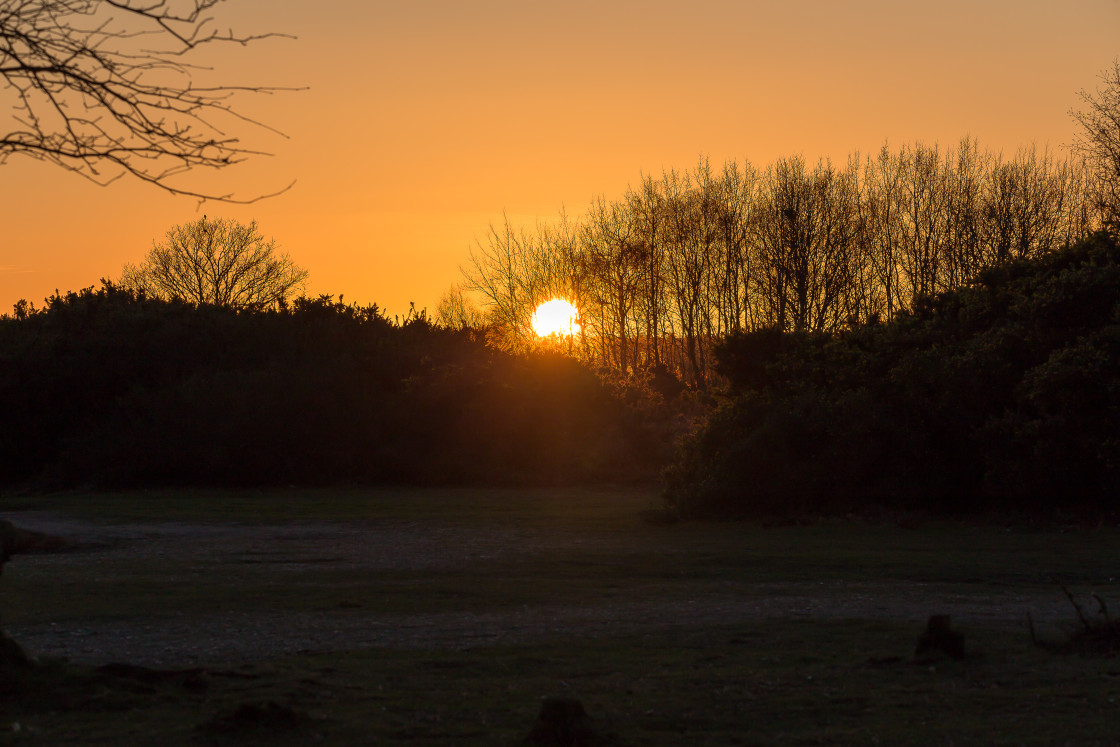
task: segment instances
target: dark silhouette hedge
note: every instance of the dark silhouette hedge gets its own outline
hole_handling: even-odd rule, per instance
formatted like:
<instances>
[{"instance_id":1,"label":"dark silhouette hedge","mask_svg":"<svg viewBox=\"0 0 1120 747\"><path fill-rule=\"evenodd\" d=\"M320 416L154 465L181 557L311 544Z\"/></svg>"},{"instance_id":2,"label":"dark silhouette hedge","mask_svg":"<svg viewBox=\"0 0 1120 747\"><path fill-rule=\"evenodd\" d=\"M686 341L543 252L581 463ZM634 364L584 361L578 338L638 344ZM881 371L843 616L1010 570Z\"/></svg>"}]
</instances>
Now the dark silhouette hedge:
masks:
<instances>
[{"instance_id":1,"label":"dark silhouette hedge","mask_svg":"<svg viewBox=\"0 0 1120 747\"><path fill-rule=\"evenodd\" d=\"M860 511L885 507L935 513L1011 510L1050 514L1066 512L1116 513L1120 504L1120 250L1115 239L1102 234L1067 249L990 269L961 290L919 300L911 312L887 324L869 324L835 335L795 335L766 330L730 337L717 348L720 370L732 384L733 396L689 443L668 473L667 501L681 516L759 516Z\"/></svg>"},{"instance_id":2,"label":"dark silhouette hedge","mask_svg":"<svg viewBox=\"0 0 1120 747\"><path fill-rule=\"evenodd\" d=\"M53 297L42 310L17 309L17 316L0 318L0 406L6 414L0 436L0 483L49 487L100 486L422 483L544 483L648 479L666 461L666 443L650 426L648 413L623 400L592 371L561 355L510 356L487 347L477 331L439 329L420 315L397 324L376 307L347 306L328 297L297 300L291 307L266 311L244 311L155 300L108 285Z\"/></svg>"}]
</instances>

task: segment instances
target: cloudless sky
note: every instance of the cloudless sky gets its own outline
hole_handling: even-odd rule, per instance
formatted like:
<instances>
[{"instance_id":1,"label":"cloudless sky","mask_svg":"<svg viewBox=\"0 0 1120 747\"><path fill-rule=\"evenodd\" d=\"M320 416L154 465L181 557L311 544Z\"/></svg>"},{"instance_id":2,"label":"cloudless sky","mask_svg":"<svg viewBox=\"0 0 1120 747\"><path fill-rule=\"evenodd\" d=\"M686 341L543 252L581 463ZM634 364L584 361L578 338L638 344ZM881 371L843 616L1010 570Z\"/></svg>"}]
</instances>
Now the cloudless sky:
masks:
<instances>
[{"instance_id":1,"label":"cloudless sky","mask_svg":"<svg viewBox=\"0 0 1120 747\"><path fill-rule=\"evenodd\" d=\"M247 145L274 153L214 175L200 174L188 184L252 197L297 181L282 195L246 206L205 203L126 180L101 188L50 165L14 156L0 171L0 314L22 297L39 304L50 292L79 289L119 275L125 262L138 262L170 226L206 215L258 221L262 230L311 273L309 290L405 313L410 302L433 311L440 295L459 279L470 249L504 213L520 223L582 213L596 195L617 199L643 175L691 168L705 155L716 167L733 158L764 166L778 157L799 154L812 162L916 142L952 146L964 135L1009 154L1032 142L1058 151L1074 137L1069 111L1120 51L1120 0L960 0L636 1L425 0L226 0L217 13L221 25L246 33L272 31L295 35L211 53L209 80L307 89L239 99L238 109L286 133L286 139L246 126L235 131Z\"/></svg>"}]
</instances>

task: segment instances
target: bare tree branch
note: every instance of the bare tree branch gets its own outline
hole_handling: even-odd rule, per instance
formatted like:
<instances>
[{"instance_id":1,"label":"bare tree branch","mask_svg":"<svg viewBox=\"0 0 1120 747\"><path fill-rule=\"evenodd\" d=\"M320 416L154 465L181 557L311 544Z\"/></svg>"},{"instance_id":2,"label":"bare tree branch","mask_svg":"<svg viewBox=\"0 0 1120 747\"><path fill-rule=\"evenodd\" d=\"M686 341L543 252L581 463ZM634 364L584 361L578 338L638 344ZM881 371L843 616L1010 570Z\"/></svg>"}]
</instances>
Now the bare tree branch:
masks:
<instances>
[{"instance_id":1,"label":"bare tree branch","mask_svg":"<svg viewBox=\"0 0 1120 747\"><path fill-rule=\"evenodd\" d=\"M1100 76L1101 83L1093 93L1083 90L1078 93L1085 107L1071 111L1071 116L1081 128L1074 143L1074 150L1085 158L1096 178L1097 201L1104 223L1116 233L1120 233L1120 58L1116 58L1109 69L1104 70Z\"/></svg>"},{"instance_id":2,"label":"bare tree branch","mask_svg":"<svg viewBox=\"0 0 1120 747\"><path fill-rule=\"evenodd\" d=\"M271 87L195 85L194 74L204 70L186 59L189 52L214 43L245 44L278 34L244 36L215 28L210 12L221 0L0 0L0 78L13 99L11 127L0 138L0 165L15 153L55 164L104 186L127 174L174 194L246 204L287 190L291 185L275 192L246 199L235 198L234 193L213 194L181 186L174 178L193 168L220 169L266 153L247 147L222 127L225 122L240 123L280 133L236 111L231 104L236 93L273 93L284 89Z\"/></svg>"}]
</instances>

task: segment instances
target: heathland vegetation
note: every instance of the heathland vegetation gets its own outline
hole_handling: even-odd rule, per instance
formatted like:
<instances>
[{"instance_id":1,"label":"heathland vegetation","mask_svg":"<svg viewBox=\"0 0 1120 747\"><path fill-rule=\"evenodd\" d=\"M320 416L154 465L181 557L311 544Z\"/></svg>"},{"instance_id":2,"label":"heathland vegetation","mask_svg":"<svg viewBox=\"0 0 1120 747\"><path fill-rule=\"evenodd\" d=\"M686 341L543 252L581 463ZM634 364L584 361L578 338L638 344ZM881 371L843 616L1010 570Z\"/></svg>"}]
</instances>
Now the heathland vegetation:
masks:
<instances>
[{"instance_id":1,"label":"heathland vegetation","mask_svg":"<svg viewBox=\"0 0 1120 747\"><path fill-rule=\"evenodd\" d=\"M768 327L723 335L711 346L721 390L704 395L681 384L665 366L628 377L578 360L547 340L537 350L512 353L485 342L486 330L439 327L419 313L392 320L376 307L357 307L324 296L266 309L239 309L149 298L113 284L52 297L41 310L23 306L0 322L0 395L7 425L0 435L0 477L6 485L71 486L563 483L655 479L668 462L668 504L678 517L856 512L884 507L935 513L1008 508L1032 512L1072 510L1113 513L1120 481L1120 245L1107 232L1075 244L989 267L959 289L919 297L887 321L873 321L829 332ZM705 420L690 439L678 439L700 412Z\"/></svg>"},{"instance_id":2,"label":"heathland vegetation","mask_svg":"<svg viewBox=\"0 0 1120 747\"><path fill-rule=\"evenodd\" d=\"M1104 234L1035 259L1014 261L986 270L964 288L921 299L889 322L863 325L838 333L784 333L772 328L728 336L715 348L720 370L733 391L725 405L714 413L669 474L669 500L679 513L696 516L855 511L883 507L931 513L1000 510L1052 514L1064 511L1116 514L1120 492L1120 245Z\"/></svg>"},{"instance_id":3,"label":"heathland vegetation","mask_svg":"<svg viewBox=\"0 0 1120 747\"><path fill-rule=\"evenodd\" d=\"M436 328L421 313L390 319L377 306L359 307L326 297L296 299L290 306L253 310L153 299L107 282L103 287L53 296L42 309L19 308L16 315L0 319L0 397L6 421L0 437L0 481L44 486L203 485L539 483L628 479L656 472L665 440L654 437L655 421L641 416L644 404L613 395L610 385L573 359L546 351L517 356L488 347L476 331Z\"/></svg>"},{"instance_id":4,"label":"heathland vegetation","mask_svg":"<svg viewBox=\"0 0 1120 747\"><path fill-rule=\"evenodd\" d=\"M600 744L1111 743L1120 688L1113 600L1120 467L1120 62L1082 112L1071 158L1031 148L1009 158L983 153L970 140L952 151L914 145L841 166L789 158L763 169L737 164L647 178L622 198L536 233L505 224L480 246L432 321L423 311L392 319L379 308L298 296L305 274L254 227L206 219L175 229L119 281L53 297L0 318L0 489L6 516L44 532L0 522L0 565L13 553L66 548L66 556L19 559L5 578L0 632L0 740L57 744L572 744L532 721L550 692L594 719L581 719L583 741ZM195 46L250 41L209 24L211 0L126 12L157 50L140 56L113 52L136 32L80 11L98 3L18 2L0 24L0 39L31 39L33 51L0 72L19 91L28 128L0 144L96 178L127 174L190 195L176 175L199 167L223 168L250 153L207 117L227 114L228 88L192 88L180 55ZM666 508L645 517L785 517L887 511L900 521L676 525L641 520L654 492L649 485L525 488L526 484L651 480L667 465ZM920 513L1077 512L1094 527L1073 531L926 519ZM533 338L527 323L533 307L555 295L582 309L577 332L565 338ZM1082 625L1066 642L1053 637L1066 594ZM488 485L482 489L401 489L383 484ZM954 638L940 653L926 645L934 629ZM86 104L58 110L55 93Z\"/></svg>"},{"instance_id":5,"label":"heathland vegetation","mask_svg":"<svg viewBox=\"0 0 1120 747\"><path fill-rule=\"evenodd\" d=\"M1115 510L1120 424L1120 66L1118 62L1074 118L1082 127L1077 147L1065 159L1031 147L1005 159L965 139L954 149L915 145L836 165L787 157L763 169L736 163L644 178L619 201L596 200L585 216L523 231L506 222L472 253L463 284L445 295L432 321L423 311L391 320L376 306L350 306L328 295L294 297L307 274L251 226L205 219L171 230L140 267L127 267L121 281L49 298L41 309L22 301L0 321L0 398L6 426L0 434L0 483L57 486L584 482L656 479L666 465L670 513L681 517L855 511L884 507L935 512L987 508ZM536 337L528 322L538 303L564 297L579 309L578 323L564 339Z\"/></svg>"}]
</instances>

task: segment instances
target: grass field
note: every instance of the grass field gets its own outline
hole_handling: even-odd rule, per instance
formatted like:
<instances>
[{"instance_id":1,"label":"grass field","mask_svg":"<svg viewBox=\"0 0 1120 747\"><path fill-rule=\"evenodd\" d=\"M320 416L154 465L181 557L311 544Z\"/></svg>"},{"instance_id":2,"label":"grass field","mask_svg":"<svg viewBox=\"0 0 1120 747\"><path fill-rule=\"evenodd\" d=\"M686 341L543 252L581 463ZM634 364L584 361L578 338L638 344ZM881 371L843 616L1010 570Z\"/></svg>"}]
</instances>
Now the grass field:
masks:
<instances>
[{"instance_id":1,"label":"grass field","mask_svg":"<svg viewBox=\"0 0 1120 747\"><path fill-rule=\"evenodd\" d=\"M528 734L544 695L580 698L606 744L1116 744L1120 738L1120 661L1034 647L1024 622L1029 611L1046 639L1059 642L1077 620L1056 579L1076 593L1092 615L1091 591L1120 609L1120 530L938 522L823 522L802 527L696 523L664 526L642 520L657 498L645 490L531 490L182 492L4 497L0 514L21 524L72 531L77 546L71 553L13 558L0 582L0 610L7 632L42 664L0 677L0 744L511 744ZM914 644L928 614L952 614L954 627L966 635L967 658L914 660ZM95 668L112 660L145 667Z\"/></svg>"}]
</instances>

